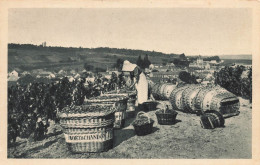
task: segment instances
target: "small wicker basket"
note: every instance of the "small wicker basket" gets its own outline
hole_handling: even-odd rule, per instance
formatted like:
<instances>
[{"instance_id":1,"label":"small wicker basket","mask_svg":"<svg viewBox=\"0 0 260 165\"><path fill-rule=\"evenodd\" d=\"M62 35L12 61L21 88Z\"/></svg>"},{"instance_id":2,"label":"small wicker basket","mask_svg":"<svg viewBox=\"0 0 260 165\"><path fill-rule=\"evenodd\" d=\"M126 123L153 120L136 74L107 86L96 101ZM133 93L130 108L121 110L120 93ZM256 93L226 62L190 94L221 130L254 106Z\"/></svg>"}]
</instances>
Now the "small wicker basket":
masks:
<instances>
[{"instance_id":1,"label":"small wicker basket","mask_svg":"<svg viewBox=\"0 0 260 165\"><path fill-rule=\"evenodd\" d=\"M148 123L147 123L140 125L135 124L135 120L133 123L134 124L132 124L137 135L140 136L148 135L148 134L152 133L152 130L154 122L148 115L148 114L142 111L141 111L139 112L138 113L136 119L137 121L141 116L145 116L148 120Z\"/></svg>"},{"instance_id":2,"label":"small wicker basket","mask_svg":"<svg viewBox=\"0 0 260 165\"><path fill-rule=\"evenodd\" d=\"M146 101L148 102L144 102L143 105L144 109L142 110L146 112L156 110L157 102L153 101Z\"/></svg>"},{"instance_id":3,"label":"small wicker basket","mask_svg":"<svg viewBox=\"0 0 260 165\"><path fill-rule=\"evenodd\" d=\"M166 110L157 109L155 113L157 117L158 123L161 125L171 125L176 123L176 118L178 113L175 111L171 110L171 112L166 112Z\"/></svg>"},{"instance_id":4,"label":"small wicker basket","mask_svg":"<svg viewBox=\"0 0 260 165\"><path fill-rule=\"evenodd\" d=\"M202 128L207 129L213 129L219 127L224 127L225 120L224 119L224 118L220 112L212 110L207 110L209 111L205 111L205 113L203 113L200 117L200 121Z\"/></svg>"}]
</instances>

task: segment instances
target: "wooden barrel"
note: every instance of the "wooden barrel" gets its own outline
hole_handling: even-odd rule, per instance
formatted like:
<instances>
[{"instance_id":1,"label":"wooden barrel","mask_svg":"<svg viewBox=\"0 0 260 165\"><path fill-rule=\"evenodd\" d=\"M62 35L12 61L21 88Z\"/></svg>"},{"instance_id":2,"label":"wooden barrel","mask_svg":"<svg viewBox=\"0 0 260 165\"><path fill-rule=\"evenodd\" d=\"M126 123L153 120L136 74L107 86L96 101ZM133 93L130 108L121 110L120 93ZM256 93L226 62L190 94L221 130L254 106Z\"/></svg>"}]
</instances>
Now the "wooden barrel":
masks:
<instances>
[{"instance_id":1,"label":"wooden barrel","mask_svg":"<svg viewBox=\"0 0 260 165\"><path fill-rule=\"evenodd\" d=\"M166 84L166 85L163 91L163 95L165 99L169 99L172 91L176 88L176 85L172 84Z\"/></svg>"}]
</instances>

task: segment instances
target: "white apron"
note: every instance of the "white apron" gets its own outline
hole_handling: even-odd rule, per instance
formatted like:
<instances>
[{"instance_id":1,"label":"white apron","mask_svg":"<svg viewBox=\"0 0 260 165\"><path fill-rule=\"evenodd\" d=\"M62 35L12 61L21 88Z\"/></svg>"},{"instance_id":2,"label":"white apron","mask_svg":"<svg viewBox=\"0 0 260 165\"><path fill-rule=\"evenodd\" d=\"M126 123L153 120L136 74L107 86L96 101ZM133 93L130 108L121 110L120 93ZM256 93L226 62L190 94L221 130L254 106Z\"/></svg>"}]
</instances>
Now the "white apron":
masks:
<instances>
[{"instance_id":1,"label":"white apron","mask_svg":"<svg viewBox=\"0 0 260 165\"><path fill-rule=\"evenodd\" d=\"M143 74L145 73L141 73L139 76L141 77L139 77L139 81L140 82L136 83L137 96L137 100L138 104L142 104L142 103L147 101L148 99L148 82L145 75Z\"/></svg>"}]
</instances>

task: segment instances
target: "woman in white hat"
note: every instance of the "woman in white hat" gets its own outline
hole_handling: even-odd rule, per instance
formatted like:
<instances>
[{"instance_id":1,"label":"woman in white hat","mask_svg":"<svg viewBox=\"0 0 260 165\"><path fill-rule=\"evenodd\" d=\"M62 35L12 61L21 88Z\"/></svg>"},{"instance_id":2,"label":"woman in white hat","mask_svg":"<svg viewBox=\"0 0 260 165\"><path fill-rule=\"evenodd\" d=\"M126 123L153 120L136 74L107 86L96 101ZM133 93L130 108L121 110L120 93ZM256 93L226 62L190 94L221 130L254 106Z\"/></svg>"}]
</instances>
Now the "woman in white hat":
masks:
<instances>
[{"instance_id":1,"label":"woman in white hat","mask_svg":"<svg viewBox=\"0 0 260 165\"><path fill-rule=\"evenodd\" d=\"M147 79L145 75L141 70L136 64L133 64L126 60L125 60L123 64L122 71L125 72L130 72L130 77L132 77L134 82L132 86L134 86L134 84L137 91L137 95L138 109L141 110L143 109L143 105L142 104L148 100L148 83Z\"/></svg>"}]
</instances>

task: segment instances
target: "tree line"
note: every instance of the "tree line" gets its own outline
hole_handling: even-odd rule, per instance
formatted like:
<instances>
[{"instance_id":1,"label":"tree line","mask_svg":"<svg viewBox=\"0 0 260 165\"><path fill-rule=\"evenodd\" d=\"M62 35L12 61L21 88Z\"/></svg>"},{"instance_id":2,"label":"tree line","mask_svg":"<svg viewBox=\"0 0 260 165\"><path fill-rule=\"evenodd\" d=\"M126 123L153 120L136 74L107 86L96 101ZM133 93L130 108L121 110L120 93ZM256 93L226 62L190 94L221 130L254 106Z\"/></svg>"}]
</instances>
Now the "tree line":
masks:
<instances>
[{"instance_id":1,"label":"tree line","mask_svg":"<svg viewBox=\"0 0 260 165\"><path fill-rule=\"evenodd\" d=\"M178 54L170 53L170 54L154 51L137 50L133 49L129 49L111 48L107 47L91 48L73 47L64 47L52 46L42 47L41 45L25 44L21 44L9 43L8 45L8 49L35 49L33 50L42 49L47 49L51 51L62 52L82 51L89 51L99 53L105 53L103 52L114 54L120 54L137 56L138 55L144 56L148 54L148 55L153 56L163 56L165 55L173 57L178 57Z\"/></svg>"}]
</instances>

